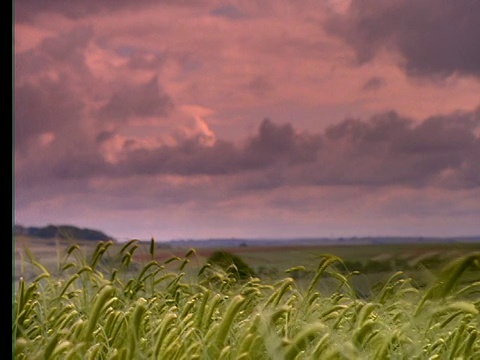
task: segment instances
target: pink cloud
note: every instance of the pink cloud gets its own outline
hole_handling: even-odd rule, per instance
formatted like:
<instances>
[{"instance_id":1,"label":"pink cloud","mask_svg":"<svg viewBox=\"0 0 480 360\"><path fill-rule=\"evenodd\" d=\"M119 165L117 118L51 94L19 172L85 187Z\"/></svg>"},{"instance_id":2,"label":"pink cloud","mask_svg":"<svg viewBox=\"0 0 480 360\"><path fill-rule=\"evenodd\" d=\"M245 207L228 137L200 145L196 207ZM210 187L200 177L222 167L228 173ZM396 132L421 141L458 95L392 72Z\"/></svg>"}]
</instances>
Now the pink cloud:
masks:
<instances>
[{"instance_id":1,"label":"pink cloud","mask_svg":"<svg viewBox=\"0 0 480 360\"><path fill-rule=\"evenodd\" d=\"M429 1L412 4L403 1L391 6L373 2L370 11L351 12L347 1L265 2L191 2L153 1L108 3L89 1L79 4L20 1L16 3L15 46L15 150L16 212L19 221L87 221L100 229L105 218L108 232L138 231L165 236L251 236L263 234L326 234L382 232L411 233L478 231L472 220L480 211L477 205L479 140L478 114L480 83L472 64L463 62L456 53L448 57L449 62L423 61L409 44L424 45L424 36L413 35L399 22L385 22L385 35L374 29L369 33L362 32L362 18L380 21L385 13L390 20L392 6L406 13L426 14L428 22L417 25L433 38L431 28L445 31L443 24L428 16ZM475 55L470 36L455 30L443 45ZM326 27L332 17L343 20L336 26ZM444 19L447 15L442 6L434 12ZM429 55L437 53L436 47L424 49ZM133 219L130 225L121 221L126 218Z\"/></svg>"}]
</instances>

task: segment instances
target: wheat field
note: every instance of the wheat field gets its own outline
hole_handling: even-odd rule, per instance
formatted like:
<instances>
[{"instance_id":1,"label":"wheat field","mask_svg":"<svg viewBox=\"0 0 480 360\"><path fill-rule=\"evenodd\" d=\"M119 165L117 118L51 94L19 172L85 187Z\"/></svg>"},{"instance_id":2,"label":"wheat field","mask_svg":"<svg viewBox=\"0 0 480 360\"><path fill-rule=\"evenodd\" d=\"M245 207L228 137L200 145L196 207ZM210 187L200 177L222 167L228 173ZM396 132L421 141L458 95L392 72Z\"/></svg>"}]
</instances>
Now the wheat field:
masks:
<instances>
[{"instance_id":1,"label":"wheat field","mask_svg":"<svg viewBox=\"0 0 480 360\"><path fill-rule=\"evenodd\" d=\"M198 265L197 252L194 248L182 255L159 260L153 238L142 263L134 260L140 244L136 239L117 247L111 242L101 242L91 251L85 251L81 245L73 244L59 251L55 266L46 266L27 250L22 259L22 266L31 267L33 276L19 278L15 285L12 322L13 359L20 359L243 359L271 359L275 360L318 359L480 359L480 253L473 253L453 259L427 285L418 283L404 272L395 271L366 297L359 293L352 284L353 279L363 275L357 271L349 271L342 258L332 254L321 254L313 268L301 263L284 271L274 279L242 271L243 261L217 262L207 260ZM306 273L300 280L293 274Z\"/></svg>"}]
</instances>

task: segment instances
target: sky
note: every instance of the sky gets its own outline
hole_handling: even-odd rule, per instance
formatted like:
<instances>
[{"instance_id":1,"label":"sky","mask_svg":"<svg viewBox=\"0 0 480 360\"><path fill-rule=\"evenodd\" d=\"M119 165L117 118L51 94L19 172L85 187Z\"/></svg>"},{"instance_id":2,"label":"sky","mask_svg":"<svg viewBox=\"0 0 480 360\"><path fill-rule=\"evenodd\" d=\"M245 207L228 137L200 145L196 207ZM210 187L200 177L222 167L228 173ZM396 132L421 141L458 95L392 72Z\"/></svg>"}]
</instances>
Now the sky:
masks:
<instances>
[{"instance_id":1,"label":"sky","mask_svg":"<svg viewBox=\"0 0 480 360\"><path fill-rule=\"evenodd\" d=\"M480 235L480 1L397 0L325 1L250 0L240 1L195 0L84 1L16 0L14 4L13 42L14 64L14 222L24 226L67 224L101 230L121 241L130 239L239 238L344 237L365 236L459 236Z\"/></svg>"}]
</instances>

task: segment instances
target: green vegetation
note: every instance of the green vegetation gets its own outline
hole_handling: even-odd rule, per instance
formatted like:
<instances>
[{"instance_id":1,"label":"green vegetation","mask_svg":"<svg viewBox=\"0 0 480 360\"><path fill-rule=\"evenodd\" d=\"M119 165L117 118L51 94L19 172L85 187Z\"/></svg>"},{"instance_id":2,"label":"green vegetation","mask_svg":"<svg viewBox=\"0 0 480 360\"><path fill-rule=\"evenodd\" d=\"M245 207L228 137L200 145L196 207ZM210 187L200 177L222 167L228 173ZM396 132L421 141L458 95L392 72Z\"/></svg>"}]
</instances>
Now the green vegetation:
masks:
<instances>
[{"instance_id":1,"label":"green vegetation","mask_svg":"<svg viewBox=\"0 0 480 360\"><path fill-rule=\"evenodd\" d=\"M255 271L238 256L229 252L222 250L218 250L213 253L207 260L207 266L219 267L230 275L232 275L239 280L243 280L248 279L255 276Z\"/></svg>"},{"instance_id":2,"label":"green vegetation","mask_svg":"<svg viewBox=\"0 0 480 360\"><path fill-rule=\"evenodd\" d=\"M15 225L14 230L16 235L26 235L39 238L48 239L52 239L56 238L63 239L76 239L106 241L111 240L112 238L100 231L86 228L80 228L70 225L50 225L43 227L24 227L20 225Z\"/></svg>"},{"instance_id":3,"label":"green vegetation","mask_svg":"<svg viewBox=\"0 0 480 360\"><path fill-rule=\"evenodd\" d=\"M100 243L90 252L75 243L59 253L54 267L44 265L28 250L21 265L33 267L36 271L32 278L18 280L13 308L12 335L15 359L270 359L278 360L311 359L480 359L480 253L472 253L457 258L447 264L441 272L431 274L432 278L427 287L401 271L395 271L366 297L360 295L352 283L363 274L348 268L342 258L328 254L316 255L316 266L300 264L278 273L277 277L256 277L252 269L238 256L227 253L213 254L205 261L192 249L183 256L172 256L162 260L152 239L146 254L136 257L141 246L136 239L120 246L110 241ZM203 263L195 265L196 258Z\"/></svg>"}]
</instances>

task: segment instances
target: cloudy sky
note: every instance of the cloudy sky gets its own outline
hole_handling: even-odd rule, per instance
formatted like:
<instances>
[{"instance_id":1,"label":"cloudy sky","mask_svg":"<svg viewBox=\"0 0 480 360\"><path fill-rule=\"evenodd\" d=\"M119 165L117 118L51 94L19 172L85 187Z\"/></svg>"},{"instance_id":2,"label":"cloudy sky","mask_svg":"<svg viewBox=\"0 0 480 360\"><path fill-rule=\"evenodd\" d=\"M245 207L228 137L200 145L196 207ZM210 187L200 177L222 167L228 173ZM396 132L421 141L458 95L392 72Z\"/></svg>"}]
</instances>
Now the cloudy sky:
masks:
<instances>
[{"instance_id":1,"label":"cloudy sky","mask_svg":"<svg viewBox=\"0 0 480 360\"><path fill-rule=\"evenodd\" d=\"M480 2L471 0L325 1L250 0L240 1L195 0L86 1L16 0L14 11L14 96L15 222L25 226L68 224L98 229L121 240L154 237L158 239L225 237L379 236L384 235L448 236L480 234Z\"/></svg>"}]
</instances>

